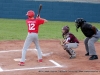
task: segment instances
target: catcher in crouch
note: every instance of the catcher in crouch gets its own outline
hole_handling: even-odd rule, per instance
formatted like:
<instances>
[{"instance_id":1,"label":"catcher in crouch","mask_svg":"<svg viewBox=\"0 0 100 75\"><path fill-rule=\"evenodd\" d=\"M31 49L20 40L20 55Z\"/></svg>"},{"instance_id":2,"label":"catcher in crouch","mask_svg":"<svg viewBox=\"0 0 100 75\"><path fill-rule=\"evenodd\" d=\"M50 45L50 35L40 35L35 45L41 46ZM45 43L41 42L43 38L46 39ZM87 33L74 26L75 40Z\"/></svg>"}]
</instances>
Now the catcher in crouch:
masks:
<instances>
[{"instance_id":1,"label":"catcher in crouch","mask_svg":"<svg viewBox=\"0 0 100 75\"><path fill-rule=\"evenodd\" d=\"M73 49L73 48L77 48L79 43L78 39L71 33L69 32L70 28L68 26L64 26L62 29L62 36L64 39L65 40L61 41L61 43L63 47L63 49L67 51L70 56L70 59L72 59L76 57L76 54L74 50Z\"/></svg>"}]
</instances>

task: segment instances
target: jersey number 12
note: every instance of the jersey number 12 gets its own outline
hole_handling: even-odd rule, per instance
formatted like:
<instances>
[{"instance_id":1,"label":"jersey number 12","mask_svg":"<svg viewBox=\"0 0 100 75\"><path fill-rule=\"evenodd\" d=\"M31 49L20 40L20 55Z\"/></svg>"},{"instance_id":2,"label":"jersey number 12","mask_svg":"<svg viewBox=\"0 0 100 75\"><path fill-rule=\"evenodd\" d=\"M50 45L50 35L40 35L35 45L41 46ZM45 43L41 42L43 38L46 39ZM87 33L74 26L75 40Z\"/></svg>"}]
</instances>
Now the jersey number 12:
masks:
<instances>
[{"instance_id":1,"label":"jersey number 12","mask_svg":"<svg viewBox=\"0 0 100 75\"><path fill-rule=\"evenodd\" d=\"M30 22L29 26L29 30L35 30L34 26L35 28L35 24L33 23L31 24Z\"/></svg>"}]
</instances>

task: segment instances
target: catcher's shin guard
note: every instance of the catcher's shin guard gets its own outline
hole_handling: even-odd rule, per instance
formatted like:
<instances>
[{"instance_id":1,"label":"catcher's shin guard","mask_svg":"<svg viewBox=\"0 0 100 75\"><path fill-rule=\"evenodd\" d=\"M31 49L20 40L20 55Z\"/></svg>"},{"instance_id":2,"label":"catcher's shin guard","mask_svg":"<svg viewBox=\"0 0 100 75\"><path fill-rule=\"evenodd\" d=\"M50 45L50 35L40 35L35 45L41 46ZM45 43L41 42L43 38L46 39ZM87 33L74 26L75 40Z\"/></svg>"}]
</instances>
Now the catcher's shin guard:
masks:
<instances>
[{"instance_id":1,"label":"catcher's shin guard","mask_svg":"<svg viewBox=\"0 0 100 75\"><path fill-rule=\"evenodd\" d=\"M66 52L70 55L72 55L69 50L66 50Z\"/></svg>"},{"instance_id":2,"label":"catcher's shin guard","mask_svg":"<svg viewBox=\"0 0 100 75\"><path fill-rule=\"evenodd\" d=\"M77 57L76 56L76 55L75 51L70 48L65 51L67 51L69 55L71 55L70 59Z\"/></svg>"}]
</instances>

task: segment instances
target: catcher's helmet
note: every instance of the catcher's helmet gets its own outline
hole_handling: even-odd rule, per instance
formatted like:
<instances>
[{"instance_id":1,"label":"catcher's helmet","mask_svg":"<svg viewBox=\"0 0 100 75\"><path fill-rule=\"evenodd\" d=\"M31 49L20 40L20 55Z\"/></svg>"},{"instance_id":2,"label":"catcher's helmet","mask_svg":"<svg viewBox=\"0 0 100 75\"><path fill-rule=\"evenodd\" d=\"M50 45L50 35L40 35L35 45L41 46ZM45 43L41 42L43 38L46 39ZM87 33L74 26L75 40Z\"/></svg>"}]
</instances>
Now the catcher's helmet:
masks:
<instances>
[{"instance_id":1,"label":"catcher's helmet","mask_svg":"<svg viewBox=\"0 0 100 75\"><path fill-rule=\"evenodd\" d=\"M64 34L68 33L70 29L68 26L65 26L61 29L66 31L64 33Z\"/></svg>"},{"instance_id":2,"label":"catcher's helmet","mask_svg":"<svg viewBox=\"0 0 100 75\"><path fill-rule=\"evenodd\" d=\"M35 12L31 10L29 10L26 15L29 17L34 17L35 16Z\"/></svg>"},{"instance_id":3,"label":"catcher's helmet","mask_svg":"<svg viewBox=\"0 0 100 75\"><path fill-rule=\"evenodd\" d=\"M86 22L83 18L77 18L75 21L76 25L75 23L76 27L77 32L78 30L78 28L83 24Z\"/></svg>"}]
</instances>

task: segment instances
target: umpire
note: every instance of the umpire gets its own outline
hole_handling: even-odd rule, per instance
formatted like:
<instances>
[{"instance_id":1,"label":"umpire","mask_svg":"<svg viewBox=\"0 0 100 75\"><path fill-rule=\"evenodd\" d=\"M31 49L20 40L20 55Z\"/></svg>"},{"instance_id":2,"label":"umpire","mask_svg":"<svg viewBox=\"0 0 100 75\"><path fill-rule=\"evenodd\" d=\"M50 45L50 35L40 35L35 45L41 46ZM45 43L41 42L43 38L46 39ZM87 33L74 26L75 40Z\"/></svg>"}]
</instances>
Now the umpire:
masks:
<instances>
[{"instance_id":1,"label":"umpire","mask_svg":"<svg viewBox=\"0 0 100 75\"><path fill-rule=\"evenodd\" d=\"M98 41L100 37L100 31L94 26L93 26L85 21L83 18L79 18L75 20L76 26L76 28L77 32L79 27L83 33L86 37L85 41L84 42L87 54L86 52L85 56L92 56L88 59L90 60L94 60L99 58L98 57L96 53L94 43Z\"/></svg>"}]
</instances>

